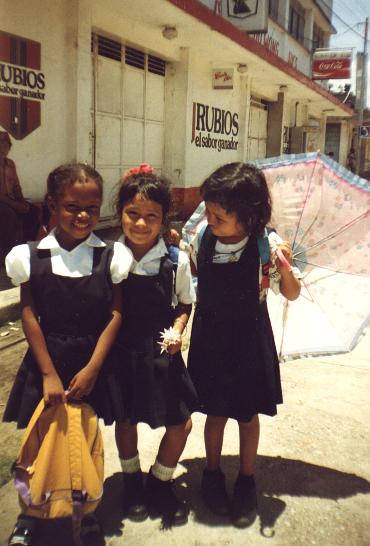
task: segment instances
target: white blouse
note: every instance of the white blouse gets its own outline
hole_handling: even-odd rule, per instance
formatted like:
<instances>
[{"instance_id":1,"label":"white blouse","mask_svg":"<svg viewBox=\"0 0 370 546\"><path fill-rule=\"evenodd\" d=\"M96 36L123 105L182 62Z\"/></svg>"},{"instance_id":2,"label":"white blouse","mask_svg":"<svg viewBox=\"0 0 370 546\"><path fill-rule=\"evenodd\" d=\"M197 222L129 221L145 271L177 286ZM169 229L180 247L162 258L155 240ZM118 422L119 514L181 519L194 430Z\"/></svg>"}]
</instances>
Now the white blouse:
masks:
<instances>
[{"instance_id":1,"label":"white blouse","mask_svg":"<svg viewBox=\"0 0 370 546\"><path fill-rule=\"evenodd\" d=\"M176 306L179 302L185 304L193 304L196 300L196 296L192 281L189 258L187 254L180 250L179 254L175 285L172 304ZM132 261L131 272L140 275L153 276L159 273L161 259L164 255L168 254L168 250L163 238L160 238L156 244L138 261L135 260L130 249L125 247L132 257ZM118 241L125 244L125 238L123 234Z\"/></svg>"},{"instance_id":2,"label":"white blouse","mask_svg":"<svg viewBox=\"0 0 370 546\"><path fill-rule=\"evenodd\" d=\"M238 261L248 241L248 236L239 242L234 244L225 244L217 240L215 247L215 252L212 261L214 263L225 263ZM271 256L271 264L269 270L270 287L275 294L280 293L280 284L281 276L275 264L275 252L278 245L282 243L281 237L275 232L269 232L269 240ZM197 264L197 257L203 232L202 224L194 237L190 245L190 255L195 267ZM266 298L268 289L263 289L261 285L262 277L262 264L260 264L259 278L260 284L260 301L262 301ZM291 269L296 278L300 278L301 274L298 268L294 267Z\"/></svg>"},{"instance_id":3,"label":"white blouse","mask_svg":"<svg viewBox=\"0 0 370 546\"><path fill-rule=\"evenodd\" d=\"M93 233L76 247L69 251L61 247L58 242L55 235L55 228L46 237L41 240L37 246L38 249L48 249L51 253L51 258L52 272L58 275L68 277L82 277L91 275L93 264L93 257L94 247L105 247L107 244ZM28 244L22 244L14 247L6 257L6 271L15 287L30 280L30 250ZM131 254L125 246L118 242L114 242L113 254L110 266L110 271L112 282L117 284L127 277L132 263L132 258Z\"/></svg>"}]
</instances>

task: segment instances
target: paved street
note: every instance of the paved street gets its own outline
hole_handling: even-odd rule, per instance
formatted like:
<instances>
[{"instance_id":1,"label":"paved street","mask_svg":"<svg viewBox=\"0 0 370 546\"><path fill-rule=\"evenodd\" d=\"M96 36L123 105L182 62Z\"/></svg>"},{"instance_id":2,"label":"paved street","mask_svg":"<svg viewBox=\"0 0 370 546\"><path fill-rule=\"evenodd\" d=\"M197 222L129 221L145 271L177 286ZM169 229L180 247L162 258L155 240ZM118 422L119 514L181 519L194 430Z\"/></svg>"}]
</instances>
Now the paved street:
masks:
<instances>
[{"instance_id":1,"label":"paved street","mask_svg":"<svg viewBox=\"0 0 370 546\"><path fill-rule=\"evenodd\" d=\"M203 429L204 418L199 414L194 414L194 427L176 474L179 493L190 503L191 513L188 525L170 530L161 530L159 520L148 520L143 523L135 523L122 519L120 504L120 475L112 428L104 428L106 456L106 471L105 496L98 513L105 530L105 544L115 546L240 546L244 545L299 546L313 545L328 546L370 546L369 514L370 510L370 396L370 330L351 354L296 360L282 364L282 376L285 401L276 418L261 417L261 437L257 473L260 517L250 529L239 530L206 512L199 494L199 481L204 464ZM17 502L13 484L9 483L0 490L0 544L5 545L17 511ZM235 423L229 422L225 433L223 467L227 474L230 488L238 470L238 433ZM162 430L154 431L143 425L140 429L140 450L143 469L146 473L153 461ZM65 532L66 526L62 524L49 540L38 541L38 546L69 546Z\"/></svg>"}]
</instances>

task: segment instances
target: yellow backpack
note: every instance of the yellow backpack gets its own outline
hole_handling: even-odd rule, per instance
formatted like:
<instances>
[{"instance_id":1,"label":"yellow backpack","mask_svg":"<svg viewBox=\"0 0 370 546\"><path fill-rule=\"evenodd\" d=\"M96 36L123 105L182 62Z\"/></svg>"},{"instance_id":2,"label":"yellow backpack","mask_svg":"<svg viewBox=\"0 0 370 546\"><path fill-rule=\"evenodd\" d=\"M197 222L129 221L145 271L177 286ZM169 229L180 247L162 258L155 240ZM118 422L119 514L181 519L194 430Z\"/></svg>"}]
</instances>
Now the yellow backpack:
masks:
<instances>
[{"instance_id":1,"label":"yellow backpack","mask_svg":"<svg viewBox=\"0 0 370 546\"><path fill-rule=\"evenodd\" d=\"M88 404L75 402L47 407L42 399L37 407L28 425L22 440L16 461L13 466L14 480L23 514L37 518L59 518L72 516L74 535L78 534L82 516L95 510L101 499L103 491L104 469L104 460L103 443L97 417L94 411Z\"/></svg>"}]
</instances>

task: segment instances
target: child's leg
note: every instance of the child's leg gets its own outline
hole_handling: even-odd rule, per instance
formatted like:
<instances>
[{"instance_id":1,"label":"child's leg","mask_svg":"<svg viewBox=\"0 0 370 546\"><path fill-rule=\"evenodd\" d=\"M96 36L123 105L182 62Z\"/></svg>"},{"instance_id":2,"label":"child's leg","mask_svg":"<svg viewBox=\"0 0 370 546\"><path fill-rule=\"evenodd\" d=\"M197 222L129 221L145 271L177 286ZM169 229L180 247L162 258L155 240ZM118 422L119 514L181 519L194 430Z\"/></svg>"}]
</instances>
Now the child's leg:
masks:
<instances>
[{"instance_id":1,"label":"child's leg","mask_svg":"<svg viewBox=\"0 0 370 546\"><path fill-rule=\"evenodd\" d=\"M149 473L147 484L147 492L148 506L152 515L162 516L165 524L170 525L181 525L186 523L188 519L188 511L183 503L178 500L173 490L171 481L179 459L185 446L187 438L193 425L190 418L184 424L173 426L168 426L160 444L158 454L156 460Z\"/></svg>"},{"instance_id":2,"label":"child's leg","mask_svg":"<svg viewBox=\"0 0 370 546\"><path fill-rule=\"evenodd\" d=\"M227 421L227 417L215 416L207 416L204 432L204 436L207 462L207 469L212 471L217 470L220 466L220 461L222 449L224 433L224 429Z\"/></svg>"},{"instance_id":3,"label":"child's leg","mask_svg":"<svg viewBox=\"0 0 370 546\"><path fill-rule=\"evenodd\" d=\"M259 418L257 413L249 422L238 422L239 427L240 449L240 474L250 476L254 474L257 453L259 441L260 428L259 423Z\"/></svg>"},{"instance_id":4,"label":"child's leg","mask_svg":"<svg viewBox=\"0 0 370 546\"><path fill-rule=\"evenodd\" d=\"M116 442L120 458L123 459L131 459L138 454L137 445L138 440L137 431L137 426L131 424L127 421L116 423L115 432Z\"/></svg>"},{"instance_id":5,"label":"child's leg","mask_svg":"<svg viewBox=\"0 0 370 546\"><path fill-rule=\"evenodd\" d=\"M161 441L158 452L158 456L157 458L161 464L167 467L176 467L179 459L185 447L188 436L192 428L192 422L190 417L186 422L180 425L170 426L166 427L166 431Z\"/></svg>"},{"instance_id":6,"label":"child's leg","mask_svg":"<svg viewBox=\"0 0 370 546\"><path fill-rule=\"evenodd\" d=\"M221 456L225 426L228 418L220 416L207 416L204 432L205 447L206 451L207 465L203 472L201 487L203 499L208 508L217 515L224 516L229 513L229 502L225 485L225 476L220 467Z\"/></svg>"},{"instance_id":7,"label":"child's leg","mask_svg":"<svg viewBox=\"0 0 370 546\"><path fill-rule=\"evenodd\" d=\"M138 439L137 430L137 426L129 423L129 421L116 423L115 434L123 474L124 484L124 506L129 517L136 521L142 521L146 519L148 515L145 500L145 494L139 456L137 448Z\"/></svg>"},{"instance_id":8,"label":"child's leg","mask_svg":"<svg viewBox=\"0 0 370 546\"><path fill-rule=\"evenodd\" d=\"M235 526L244 528L250 526L255 520L257 513L257 501L256 488L254 478L254 474L259 438L259 416L255 414L249 422L238 422L239 427L240 447L240 472L235 483L232 501L231 512L232 521Z\"/></svg>"}]
</instances>

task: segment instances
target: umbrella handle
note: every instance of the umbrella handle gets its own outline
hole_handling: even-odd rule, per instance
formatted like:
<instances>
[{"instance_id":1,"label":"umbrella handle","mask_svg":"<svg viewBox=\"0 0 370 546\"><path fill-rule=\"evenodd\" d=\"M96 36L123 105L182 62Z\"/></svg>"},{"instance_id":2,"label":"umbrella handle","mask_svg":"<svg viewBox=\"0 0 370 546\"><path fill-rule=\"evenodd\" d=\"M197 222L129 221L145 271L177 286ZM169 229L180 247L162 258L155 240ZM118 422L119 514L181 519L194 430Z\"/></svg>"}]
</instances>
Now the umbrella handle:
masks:
<instances>
[{"instance_id":1,"label":"umbrella handle","mask_svg":"<svg viewBox=\"0 0 370 546\"><path fill-rule=\"evenodd\" d=\"M288 260L287 260L285 256L280 248L277 248L276 251L276 255L278 258L280 262L284 267L286 269L289 271L292 271L292 267Z\"/></svg>"}]
</instances>

